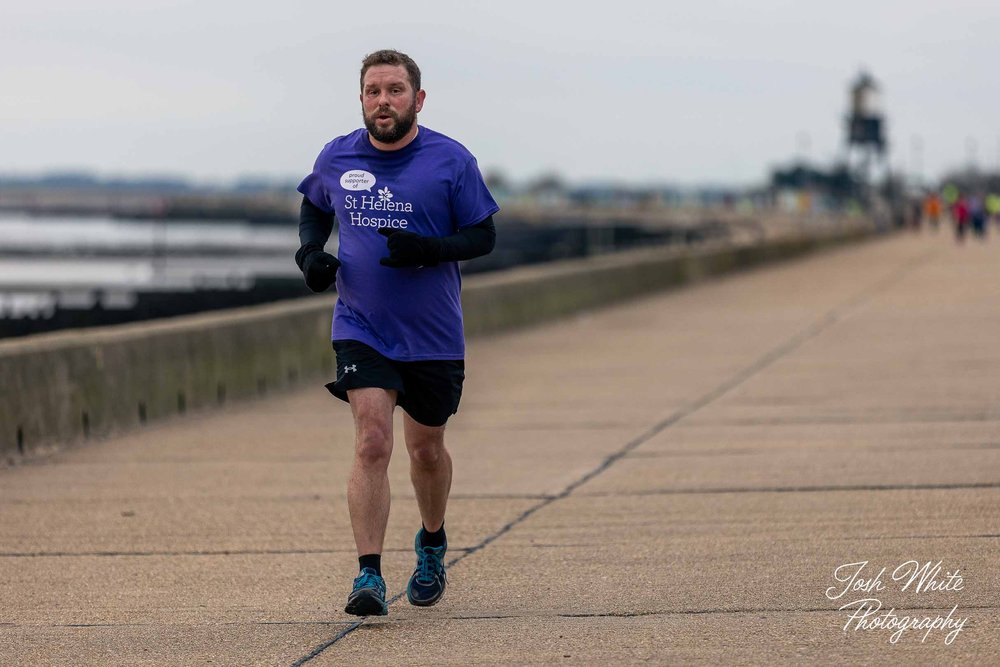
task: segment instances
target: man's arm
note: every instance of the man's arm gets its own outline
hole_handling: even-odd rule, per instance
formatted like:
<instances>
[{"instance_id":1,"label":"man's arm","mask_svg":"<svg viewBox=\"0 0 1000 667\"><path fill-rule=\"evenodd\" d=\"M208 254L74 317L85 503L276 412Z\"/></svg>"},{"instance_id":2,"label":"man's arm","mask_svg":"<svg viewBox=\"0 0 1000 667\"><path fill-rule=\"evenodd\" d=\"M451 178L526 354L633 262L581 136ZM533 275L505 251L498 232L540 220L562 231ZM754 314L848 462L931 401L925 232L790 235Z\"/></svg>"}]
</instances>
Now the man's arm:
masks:
<instances>
[{"instance_id":1,"label":"man's arm","mask_svg":"<svg viewBox=\"0 0 1000 667\"><path fill-rule=\"evenodd\" d=\"M438 262L451 261L464 261L489 254L495 247L496 232L492 214L476 225L464 228L454 235L438 239L440 248Z\"/></svg>"},{"instance_id":2,"label":"man's arm","mask_svg":"<svg viewBox=\"0 0 1000 667\"><path fill-rule=\"evenodd\" d=\"M305 195L300 206L299 227L300 244L304 246L308 243L316 243L321 249L331 236L335 220L334 214L326 212L314 205Z\"/></svg>"},{"instance_id":3,"label":"man's arm","mask_svg":"<svg viewBox=\"0 0 1000 667\"><path fill-rule=\"evenodd\" d=\"M472 259L488 254L494 249L496 233L492 215L475 225L463 228L457 233L447 237L427 237L400 230L382 228L377 231L387 238L387 245L390 252L390 256L379 260L382 265L394 268L421 266L434 266L442 262L460 261Z\"/></svg>"},{"instance_id":4,"label":"man's arm","mask_svg":"<svg viewBox=\"0 0 1000 667\"><path fill-rule=\"evenodd\" d=\"M331 234L335 223L335 216L316 207L307 197L303 197L300 209L299 235L301 246L295 255L295 262L303 273L307 285L312 292L322 292L329 288L335 280L340 261L323 249Z\"/></svg>"}]
</instances>

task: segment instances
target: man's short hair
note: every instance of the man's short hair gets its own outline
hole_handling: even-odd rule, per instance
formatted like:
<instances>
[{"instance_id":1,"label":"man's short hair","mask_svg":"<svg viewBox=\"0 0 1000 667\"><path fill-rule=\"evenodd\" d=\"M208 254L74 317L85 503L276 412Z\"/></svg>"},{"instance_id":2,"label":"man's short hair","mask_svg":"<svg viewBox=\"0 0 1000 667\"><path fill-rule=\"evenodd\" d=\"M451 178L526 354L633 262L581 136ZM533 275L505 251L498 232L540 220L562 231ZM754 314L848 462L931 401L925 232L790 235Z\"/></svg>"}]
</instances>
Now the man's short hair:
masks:
<instances>
[{"instance_id":1,"label":"man's short hair","mask_svg":"<svg viewBox=\"0 0 1000 667\"><path fill-rule=\"evenodd\" d=\"M364 80L365 74L369 68L378 65L384 65L403 66L407 71L410 82L415 92L421 90L421 75L420 70L416 63L407 55L401 52L390 49L386 49L377 51L366 56L362 62L361 75L360 77L362 92L364 88Z\"/></svg>"}]
</instances>

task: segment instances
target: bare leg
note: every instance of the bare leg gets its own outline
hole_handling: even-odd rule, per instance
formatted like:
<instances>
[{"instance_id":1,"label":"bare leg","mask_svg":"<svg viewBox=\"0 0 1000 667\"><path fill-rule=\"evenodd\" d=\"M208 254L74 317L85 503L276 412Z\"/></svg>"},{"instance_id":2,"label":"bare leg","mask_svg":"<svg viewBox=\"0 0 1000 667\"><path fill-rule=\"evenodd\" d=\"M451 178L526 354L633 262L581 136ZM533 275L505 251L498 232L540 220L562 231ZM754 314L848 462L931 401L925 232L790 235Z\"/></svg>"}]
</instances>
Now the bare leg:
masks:
<instances>
[{"instance_id":1,"label":"bare leg","mask_svg":"<svg viewBox=\"0 0 1000 667\"><path fill-rule=\"evenodd\" d=\"M378 554L382 551L390 504L390 491L387 470L393 446L393 428L392 417L397 392L378 388L362 388L347 391L354 418L356 433L356 445L353 465L348 485L348 503L352 527L359 555Z\"/></svg>"},{"instance_id":2,"label":"bare leg","mask_svg":"<svg viewBox=\"0 0 1000 667\"><path fill-rule=\"evenodd\" d=\"M452 477L452 462L444 443L444 435L445 427L431 427L420 424L404 413L404 433L406 445L410 458L410 473L424 527L431 532L437 531L443 525Z\"/></svg>"}]
</instances>

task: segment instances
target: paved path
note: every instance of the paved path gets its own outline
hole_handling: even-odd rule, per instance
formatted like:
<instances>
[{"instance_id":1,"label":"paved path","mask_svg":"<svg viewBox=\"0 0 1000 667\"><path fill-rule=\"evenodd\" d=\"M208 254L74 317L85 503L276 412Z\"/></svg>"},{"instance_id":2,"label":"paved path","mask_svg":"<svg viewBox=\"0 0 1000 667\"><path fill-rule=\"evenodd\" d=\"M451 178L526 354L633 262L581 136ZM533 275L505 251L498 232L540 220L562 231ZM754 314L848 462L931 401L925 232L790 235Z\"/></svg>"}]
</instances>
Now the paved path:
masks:
<instances>
[{"instance_id":1,"label":"paved path","mask_svg":"<svg viewBox=\"0 0 1000 667\"><path fill-rule=\"evenodd\" d=\"M341 665L792 663L989 664L1000 651L1000 244L956 245L944 234L880 240L638 301L529 331L472 342L463 408L448 429L457 472L449 512L450 588L439 606L421 610L396 600L388 617L357 623L341 609L356 566L343 494L353 435L348 411L320 387L161 425L0 472L0 664ZM395 495L384 563L391 595L401 591L412 565L411 540L418 523L401 445L390 470ZM949 645L946 630L908 630L893 645L889 629L843 631L849 617L842 604L873 597L902 617L968 619ZM892 571L907 561L942 563L938 584L959 569L962 590L902 590ZM880 575L881 589L827 599L838 565L863 562L866 579Z\"/></svg>"}]
</instances>

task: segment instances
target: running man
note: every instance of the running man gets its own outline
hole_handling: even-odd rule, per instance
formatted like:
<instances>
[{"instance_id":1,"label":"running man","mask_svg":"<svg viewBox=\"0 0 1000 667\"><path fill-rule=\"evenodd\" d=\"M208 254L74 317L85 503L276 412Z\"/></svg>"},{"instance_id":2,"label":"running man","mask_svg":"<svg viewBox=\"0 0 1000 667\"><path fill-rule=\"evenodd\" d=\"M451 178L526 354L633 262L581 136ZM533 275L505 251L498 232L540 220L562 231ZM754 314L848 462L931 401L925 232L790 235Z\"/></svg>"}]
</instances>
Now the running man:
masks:
<instances>
[{"instance_id":1,"label":"running man","mask_svg":"<svg viewBox=\"0 0 1000 667\"><path fill-rule=\"evenodd\" d=\"M447 546L444 523L453 467L444 442L445 423L458 409L464 378L464 339L458 262L489 254L495 245L493 215L500 209L488 190L473 156L461 144L416 122L425 100L420 71L413 59L393 49L368 54L361 66L361 102L365 127L330 141L321 152L312 171L297 188L303 195L299 231L301 246L295 258L309 288L320 293L336 282L338 297L333 316L332 341L337 360L337 379L326 386L333 395L350 403L356 431L354 460L348 486L348 504L360 569L344 611L359 616L387 614L386 589L380 565L390 503L387 469L393 446L393 411L397 404L403 409L403 433L422 524L415 537L416 565L406 590L411 605L428 606L439 601L447 585L444 562ZM337 221L339 248L337 258L323 250Z\"/></svg>"}]
</instances>

